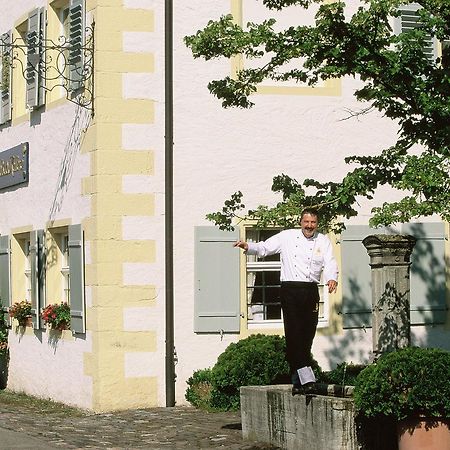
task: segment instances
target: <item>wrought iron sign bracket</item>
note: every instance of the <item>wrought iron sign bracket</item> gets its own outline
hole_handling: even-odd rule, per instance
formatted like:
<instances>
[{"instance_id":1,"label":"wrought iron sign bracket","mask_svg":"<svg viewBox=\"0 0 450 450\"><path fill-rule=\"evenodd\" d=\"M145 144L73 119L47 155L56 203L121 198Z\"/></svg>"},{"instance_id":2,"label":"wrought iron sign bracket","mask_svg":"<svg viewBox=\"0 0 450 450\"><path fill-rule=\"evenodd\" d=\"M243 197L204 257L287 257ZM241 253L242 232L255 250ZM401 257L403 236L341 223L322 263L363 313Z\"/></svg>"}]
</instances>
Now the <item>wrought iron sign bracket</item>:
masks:
<instances>
[{"instance_id":1,"label":"wrought iron sign bracket","mask_svg":"<svg viewBox=\"0 0 450 450\"><path fill-rule=\"evenodd\" d=\"M2 76L0 90L4 90L4 85L9 84L10 71L6 71L7 65L11 68L20 70L27 84L27 92L32 88L37 89L37 96L42 95L38 92L50 92L58 88L64 90L67 100L81 107L88 109L94 116L94 34L95 22L85 29L85 41L81 46L79 42L72 42L65 36L58 37L58 42L40 36L36 33L29 33L25 39L16 38L7 42L0 35L0 43ZM36 105L30 104L27 100L28 108L33 109L40 106L38 101Z\"/></svg>"}]
</instances>

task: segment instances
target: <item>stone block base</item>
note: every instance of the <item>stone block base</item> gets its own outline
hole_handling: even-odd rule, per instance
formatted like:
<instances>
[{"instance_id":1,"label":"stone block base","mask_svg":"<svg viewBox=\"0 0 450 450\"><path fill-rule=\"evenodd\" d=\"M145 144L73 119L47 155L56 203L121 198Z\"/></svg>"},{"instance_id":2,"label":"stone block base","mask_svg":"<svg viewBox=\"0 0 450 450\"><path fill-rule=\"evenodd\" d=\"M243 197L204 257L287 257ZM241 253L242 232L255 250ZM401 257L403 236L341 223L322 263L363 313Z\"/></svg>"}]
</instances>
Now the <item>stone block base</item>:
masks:
<instances>
[{"instance_id":1,"label":"stone block base","mask_svg":"<svg viewBox=\"0 0 450 450\"><path fill-rule=\"evenodd\" d=\"M359 450L354 419L354 404L352 398L342 398L320 395L301 395L291 396L291 385L277 385L273 386L262 386L242 387L240 392L243 439L263 442L277 446L283 449L294 450L306 449L323 450Z\"/></svg>"}]
</instances>

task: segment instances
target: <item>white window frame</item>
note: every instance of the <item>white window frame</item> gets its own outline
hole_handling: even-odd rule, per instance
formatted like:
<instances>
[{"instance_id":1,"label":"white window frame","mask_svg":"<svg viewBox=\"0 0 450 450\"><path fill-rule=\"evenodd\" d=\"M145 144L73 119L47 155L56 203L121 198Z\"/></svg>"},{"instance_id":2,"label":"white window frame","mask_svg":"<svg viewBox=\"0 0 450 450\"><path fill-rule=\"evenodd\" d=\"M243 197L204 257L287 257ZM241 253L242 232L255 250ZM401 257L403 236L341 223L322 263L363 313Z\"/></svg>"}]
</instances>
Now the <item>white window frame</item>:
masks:
<instances>
[{"instance_id":1,"label":"white window frame","mask_svg":"<svg viewBox=\"0 0 450 450\"><path fill-rule=\"evenodd\" d=\"M249 277L251 272L266 271L281 271L281 261L257 261L256 255L247 255L245 259L245 274L244 281L245 285L244 289L245 293L245 306L247 309L247 327L249 330L260 329L274 329L283 327L283 321L282 310L280 319L253 319L250 309L251 307L249 296ZM319 308L319 318L317 328L324 328L329 326L330 308L329 293L322 281L318 284L320 297ZM250 235L260 230L250 227L246 229L246 240L249 242L256 242ZM262 231L270 231L270 229L265 229ZM273 229L275 232L280 230Z\"/></svg>"},{"instance_id":2,"label":"white window frame","mask_svg":"<svg viewBox=\"0 0 450 450\"><path fill-rule=\"evenodd\" d=\"M25 259L24 276L25 274L25 301L31 302L32 281L31 264L31 254L30 249L31 243L29 237L23 239L23 248Z\"/></svg>"},{"instance_id":3,"label":"white window frame","mask_svg":"<svg viewBox=\"0 0 450 450\"><path fill-rule=\"evenodd\" d=\"M60 234L61 265L60 270L62 277L62 302L66 302L70 305L70 276L69 253L69 245L68 247L69 238L68 233Z\"/></svg>"}]
</instances>

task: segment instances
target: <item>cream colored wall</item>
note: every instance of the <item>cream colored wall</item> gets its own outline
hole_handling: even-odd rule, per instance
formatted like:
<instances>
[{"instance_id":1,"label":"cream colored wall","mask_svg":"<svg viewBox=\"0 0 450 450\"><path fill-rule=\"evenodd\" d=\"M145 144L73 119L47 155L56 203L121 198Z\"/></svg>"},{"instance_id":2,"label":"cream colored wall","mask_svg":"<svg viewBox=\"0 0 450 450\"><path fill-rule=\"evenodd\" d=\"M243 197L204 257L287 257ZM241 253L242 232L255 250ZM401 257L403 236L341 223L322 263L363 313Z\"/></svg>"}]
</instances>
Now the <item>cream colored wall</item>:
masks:
<instances>
[{"instance_id":1,"label":"cream colored wall","mask_svg":"<svg viewBox=\"0 0 450 450\"><path fill-rule=\"evenodd\" d=\"M0 152L24 142L29 142L29 184L3 190L0 194L0 234L18 237L29 236L29 231L79 223L90 215L90 199L81 197L81 180L90 173L90 161L87 155L80 154L79 147L90 120L90 113L79 109L66 101L54 102L32 113L25 109L25 80L15 67L13 73L13 123L0 127ZM9 334L10 358L8 380L8 388L86 408L92 408L92 378L84 374L84 354L91 351L91 332L74 337L67 331L60 334L46 330L21 329L13 326ZM0 16L0 33L14 28L26 20L29 12L36 7L46 5L45 1L24 0L13 2L2 0L0 6L3 12ZM18 248L18 242L14 237L11 241L12 249L11 260L12 301L21 301L25 287L24 266L25 261L22 249ZM52 272L48 279L48 298L54 299L61 286L54 283L56 277Z\"/></svg>"}]
</instances>

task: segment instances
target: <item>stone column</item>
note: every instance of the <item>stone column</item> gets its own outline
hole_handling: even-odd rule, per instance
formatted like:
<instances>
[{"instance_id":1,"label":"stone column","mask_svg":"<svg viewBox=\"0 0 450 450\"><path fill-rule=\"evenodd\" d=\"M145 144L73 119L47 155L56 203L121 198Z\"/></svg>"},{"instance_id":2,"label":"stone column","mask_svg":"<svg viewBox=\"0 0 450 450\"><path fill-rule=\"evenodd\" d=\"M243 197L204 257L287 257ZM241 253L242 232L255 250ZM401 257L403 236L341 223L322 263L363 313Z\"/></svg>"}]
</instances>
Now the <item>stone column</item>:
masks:
<instances>
[{"instance_id":1,"label":"stone column","mask_svg":"<svg viewBox=\"0 0 450 450\"><path fill-rule=\"evenodd\" d=\"M409 311L410 299L410 280L409 276L410 256L416 241L413 236L391 235L370 235L363 240L363 244L367 249L370 259L372 282L372 314L373 354L374 358L385 352L410 346L410 315Z\"/></svg>"}]
</instances>

